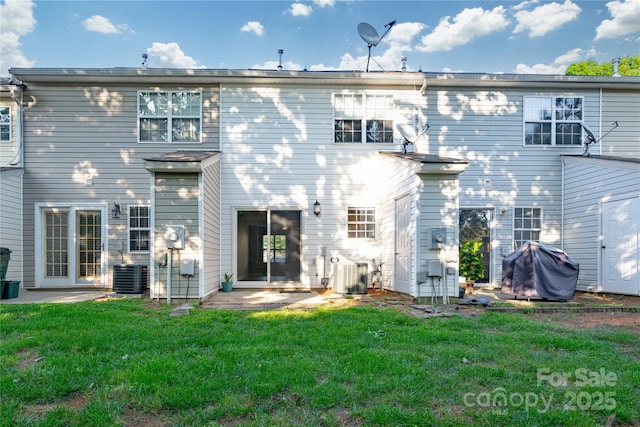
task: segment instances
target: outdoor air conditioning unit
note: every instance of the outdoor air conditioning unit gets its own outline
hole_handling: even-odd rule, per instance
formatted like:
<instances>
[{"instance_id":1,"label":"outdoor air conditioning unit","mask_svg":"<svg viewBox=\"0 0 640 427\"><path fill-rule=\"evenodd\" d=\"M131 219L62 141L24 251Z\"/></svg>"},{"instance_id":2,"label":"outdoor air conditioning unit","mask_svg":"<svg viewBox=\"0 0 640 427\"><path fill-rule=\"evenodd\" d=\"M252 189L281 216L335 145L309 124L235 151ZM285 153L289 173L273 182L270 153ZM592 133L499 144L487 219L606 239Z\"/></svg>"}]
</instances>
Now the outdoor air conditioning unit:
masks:
<instances>
[{"instance_id":1,"label":"outdoor air conditioning unit","mask_svg":"<svg viewBox=\"0 0 640 427\"><path fill-rule=\"evenodd\" d=\"M366 294L368 286L368 263L344 263L338 262L334 264L334 290L336 293L351 294Z\"/></svg>"},{"instance_id":2,"label":"outdoor air conditioning unit","mask_svg":"<svg viewBox=\"0 0 640 427\"><path fill-rule=\"evenodd\" d=\"M117 293L130 294L140 294L147 290L149 278L147 265L131 264L126 265L114 265L113 270L113 291Z\"/></svg>"}]
</instances>

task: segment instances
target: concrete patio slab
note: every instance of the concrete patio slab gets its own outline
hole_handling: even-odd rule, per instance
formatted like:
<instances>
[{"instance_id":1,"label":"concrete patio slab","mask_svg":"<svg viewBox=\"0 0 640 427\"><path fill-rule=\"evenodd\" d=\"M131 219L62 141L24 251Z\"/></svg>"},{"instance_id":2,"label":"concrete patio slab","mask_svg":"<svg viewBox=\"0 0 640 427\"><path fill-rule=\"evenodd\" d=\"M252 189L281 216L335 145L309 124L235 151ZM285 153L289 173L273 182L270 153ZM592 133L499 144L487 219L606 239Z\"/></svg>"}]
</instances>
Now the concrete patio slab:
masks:
<instances>
[{"instance_id":1,"label":"concrete patio slab","mask_svg":"<svg viewBox=\"0 0 640 427\"><path fill-rule=\"evenodd\" d=\"M0 300L0 304L17 304L40 303L71 303L94 300L113 294L110 290L75 290L71 289L67 290L35 290L20 288L17 298L4 299Z\"/></svg>"}]
</instances>

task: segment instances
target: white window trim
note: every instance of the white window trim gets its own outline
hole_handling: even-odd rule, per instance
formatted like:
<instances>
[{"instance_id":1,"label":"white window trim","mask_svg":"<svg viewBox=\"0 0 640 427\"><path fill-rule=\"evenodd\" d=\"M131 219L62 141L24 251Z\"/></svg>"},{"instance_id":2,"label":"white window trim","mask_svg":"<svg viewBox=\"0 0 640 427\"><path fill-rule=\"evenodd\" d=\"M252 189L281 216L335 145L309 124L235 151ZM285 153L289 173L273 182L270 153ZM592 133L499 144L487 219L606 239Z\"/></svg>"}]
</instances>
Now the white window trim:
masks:
<instances>
[{"instance_id":1,"label":"white window trim","mask_svg":"<svg viewBox=\"0 0 640 427\"><path fill-rule=\"evenodd\" d=\"M8 122L2 122L1 124L4 126L8 126L8 139L0 139L0 142L5 142L9 143L12 142L13 138L12 113L12 106L2 105L0 108L7 108L8 110Z\"/></svg>"},{"instance_id":2,"label":"white window trim","mask_svg":"<svg viewBox=\"0 0 640 427\"><path fill-rule=\"evenodd\" d=\"M151 205L127 205L127 249L128 253L135 254L147 254L151 252L153 245L152 237L151 216ZM130 217L130 207L145 207L148 209L149 213L148 217L149 225L148 227L135 227L133 228L129 225L131 224ZM132 250L131 245L131 231L136 231L139 230L148 230L149 234L148 241L149 249L147 250Z\"/></svg>"},{"instance_id":3,"label":"white window trim","mask_svg":"<svg viewBox=\"0 0 640 427\"><path fill-rule=\"evenodd\" d=\"M354 205L348 205L345 210L346 218L345 227L346 225L346 236L347 240L352 241L375 241L378 234L377 217L376 212L377 208L374 206L367 206L352 204ZM373 224L373 237L366 236L362 237L357 236L353 237L349 236L350 231L349 230L349 209L368 210L372 210L374 218L373 223L365 222L362 224Z\"/></svg>"},{"instance_id":4,"label":"white window trim","mask_svg":"<svg viewBox=\"0 0 640 427\"><path fill-rule=\"evenodd\" d=\"M333 132L333 145L357 146L362 145L392 145L395 141L395 136L394 125L396 122L395 117L396 103L396 99L393 94L384 92L341 92L332 94ZM361 138L360 142L337 142L335 136L335 124L336 120L359 120L361 123ZM391 131L393 139L389 142L367 142L367 120L383 120L392 122ZM362 110L358 116L351 117L346 115L342 116L336 114L336 97L342 97L345 96L362 96ZM368 111L367 106L367 97L383 96L391 98L391 110L386 112L384 117L377 116Z\"/></svg>"},{"instance_id":5,"label":"white window trim","mask_svg":"<svg viewBox=\"0 0 640 427\"><path fill-rule=\"evenodd\" d=\"M137 106L136 114L137 126L137 142L141 144L202 144L203 108L203 95L202 91L176 90L164 89L162 90L138 90L136 102ZM140 139L141 130L140 121L141 118L140 113L140 93L167 93L169 105L168 106L169 115L167 116L168 122L168 141L148 141ZM199 135L199 141L172 141L172 121L173 117L171 111L171 93L183 93L200 94Z\"/></svg>"},{"instance_id":6,"label":"white window trim","mask_svg":"<svg viewBox=\"0 0 640 427\"><path fill-rule=\"evenodd\" d=\"M535 206L514 206L512 212L513 213L512 218L512 243L511 245L514 250L517 249L516 244L515 234L516 230L527 231L538 231L540 235L540 241L542 238L544 219L544 211L543 207ZM540 228L521 228L523 227L517 228L515 227L516 215L516 209L540 209Z\"/></svg>"},{"instance_id":7,"label":"white window trim","mask_svg":"<svg viewBox=\"0 0 640 427\"><path fill-rule=\"evenodd\" d=\"M556 124L563 123L578 123L583 124L585 120L585 101L584 96L566 95L536 95L534 96L523 96L522 109L522 146L530 148L541 147L554 147L559 148L582 147L583 144L556 144ZM556 120L555 115L556 111L555 102L557 98L578 98L582 100L582 120L578 121L570 121ZM526 126L527 122L547 123L551 123L551 144L526 144ZM527 99L547 99L551 100L551 120L547 121L539 120L531 120L527 121L525 105ZM583 129L581 132L581 139L584 139L585 134Z\"/></svg>"}]
</instances>

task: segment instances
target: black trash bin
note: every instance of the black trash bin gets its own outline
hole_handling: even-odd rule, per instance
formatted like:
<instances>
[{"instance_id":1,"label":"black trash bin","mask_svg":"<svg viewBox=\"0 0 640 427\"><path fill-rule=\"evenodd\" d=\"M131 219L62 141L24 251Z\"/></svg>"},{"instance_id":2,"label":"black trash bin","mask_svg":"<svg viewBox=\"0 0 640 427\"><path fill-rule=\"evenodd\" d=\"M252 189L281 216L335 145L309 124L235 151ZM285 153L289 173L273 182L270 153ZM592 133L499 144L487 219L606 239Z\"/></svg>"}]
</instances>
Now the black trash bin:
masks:
<instances>
[{"instance_id":1,"label":"black trash bin","mask_svg":"<svg viewBox=\"0 0 640 427\"><path fill-rule=\"evenodd\" d=\"M0 247L0 281L4 281L5 280L8 267L8 264L10 259L10 255L11 251L8 248L4 247Z\"/></svg>"}]
</instances>

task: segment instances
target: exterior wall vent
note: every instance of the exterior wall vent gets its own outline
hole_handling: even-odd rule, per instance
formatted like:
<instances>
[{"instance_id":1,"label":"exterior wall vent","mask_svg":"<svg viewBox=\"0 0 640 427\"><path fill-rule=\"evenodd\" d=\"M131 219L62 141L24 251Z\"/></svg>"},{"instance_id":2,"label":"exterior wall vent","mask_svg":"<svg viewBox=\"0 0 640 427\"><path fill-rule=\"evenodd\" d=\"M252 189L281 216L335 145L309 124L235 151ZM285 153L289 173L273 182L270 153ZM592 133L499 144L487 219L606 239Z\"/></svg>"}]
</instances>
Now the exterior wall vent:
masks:
<instances>
[{"instance_id":1,"label":"exterior wall vent","mask_svg":"<svg viewBox=\"0 0 640 427\"><path fill-rule=\"evenodd\" d=\"M341 263L339 262L334 264L333 268L334 286L334 291L338 293L347 294L366 294L368 285L368 263Z\"/></svg>"},{"instance_id":2,"label":"exterior wall vent","mask_svg":"<svg viewBox=\"0 0 640 427\"><path fill-rule=\"evenodd\" d=\"M128 264L126 265L114 265L113 270L113 291L117 293L130 294L140 294L147 290L149 278L147 265L133 264Z\"/></svg>"}]
</instances>

